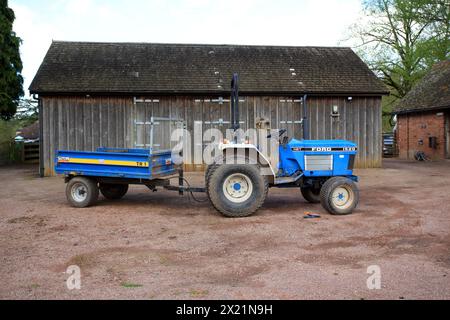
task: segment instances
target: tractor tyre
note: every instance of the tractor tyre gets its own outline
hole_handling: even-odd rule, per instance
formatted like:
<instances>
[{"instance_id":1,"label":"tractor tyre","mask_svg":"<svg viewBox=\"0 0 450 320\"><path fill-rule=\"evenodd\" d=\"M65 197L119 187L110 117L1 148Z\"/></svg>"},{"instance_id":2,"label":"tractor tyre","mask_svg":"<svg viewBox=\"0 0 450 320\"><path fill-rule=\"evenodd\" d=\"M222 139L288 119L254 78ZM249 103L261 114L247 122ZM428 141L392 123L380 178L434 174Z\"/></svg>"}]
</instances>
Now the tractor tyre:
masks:
<instances>
[{"instance_id":1,"label":"tractor tyre","mask_svg":"<svg viewBox=\"0 0 450 320\"><path fill-rule=\"evenodd\" d=\"M67 183L66 188L66 195L67 199L72 206L80 208L87 207L93 205L97 201L99 193L97 182L93 180L86 177L74 177Z\"/></svg>"},{"instance_id":2,"label":"tractor tyre","mask_svg":"<svg viewBox=\"0 0 450 320\"><path fill-rule=\"evenodd\" d=\"M247 164L224 164L212 166L208 174L207 189L207 193L210 200L214 207L223 215L227 217L244 217L249 216L258 210L263 204L268 192L268 180L266 176L261 175L259 166Z\"/></svg>"},{"instance_id":3,"label":"tractor tyre","mask_svg":"<svg viewBox=\"0 0 450 320\"><path fill-rule=\"evenodd\" d=\"M207 166L205 173L205 184L207 196L209 197L209 193L208 188L211 175L211 173L215 170L218 165L218 164L213 163L213 164Z\"/></svg>"},{"instance_id":4,"label":"tractor tyre","mask_svg":"<svg viewBox=\"0 0 450 320\"><path fill-rule=\"evenodd\" d=\"M120 199L127 193L128 189L128 184L116 184L100 183L99 186L100 191L104 197L110 200L116 200Z\"/></svg>"},{"instance_id":5,"label":"tractor tyre","mask_svg":"<svg viewBox=\"0 0 450 320\"><path fill-rule=\"evenodd\" d=\"M352 213L352 212L357 205L359 200L359 192L357 187L355 183L350 179L343 177L332 177L325 182L322 188L320 193L321 203L324 208L330 213L334 215L344 215Z\"/></svg>"},{"instance_id":6,"label":"tractor tyre","mask_svg":"<svg viewBox=\"0 0 450 320\"><path fill-rule=\"evenodd\" d=\"M320 203L321 200L320 195L321 188L309 187L302 187L304 188L300 188L302 195L304 198L306 200L311 203Z\"/></svg>"}]
</instances>

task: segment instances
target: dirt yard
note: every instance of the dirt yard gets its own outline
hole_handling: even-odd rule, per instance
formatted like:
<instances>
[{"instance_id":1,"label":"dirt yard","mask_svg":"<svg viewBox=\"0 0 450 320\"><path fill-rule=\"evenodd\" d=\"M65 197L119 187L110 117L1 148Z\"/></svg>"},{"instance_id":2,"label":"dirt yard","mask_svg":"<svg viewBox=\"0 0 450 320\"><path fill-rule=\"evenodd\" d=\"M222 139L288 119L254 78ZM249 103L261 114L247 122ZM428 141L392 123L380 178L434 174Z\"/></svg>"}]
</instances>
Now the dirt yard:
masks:
<instances>
[{"instance_id":1,"label":"dirt yard","mask_svg":"<svg viewBox=\"0 0 450 320\"><path fill-rule=\"evenodd\" d=\"M66 202L62 177L38 179L34 167L0 167L2 194L0 202L0 298L5 299L93 299L254 299L385 299L450 298L450 161L420 163L386 160L383 169L360 170L360 204L355 213L348 216L330 216L318 205L307 204L296 189L271 189L264 207L252 217L240 219L223 218L207 203L197 203L170 191L149 192L145 187L133 186L123 200L112 202L100 198L97 206L84 209L70 208ZM70 265L78 265L81 270L81 289L67 290L65 269ZM367 268L372 265L379 265L381 273L381 289L368 290L366 282L368 277ZM197 185L202 183L202 174L192 174L187 177ZM305 212L322 214L319 219L303 219Z\"/></svg>"}]
</instances>

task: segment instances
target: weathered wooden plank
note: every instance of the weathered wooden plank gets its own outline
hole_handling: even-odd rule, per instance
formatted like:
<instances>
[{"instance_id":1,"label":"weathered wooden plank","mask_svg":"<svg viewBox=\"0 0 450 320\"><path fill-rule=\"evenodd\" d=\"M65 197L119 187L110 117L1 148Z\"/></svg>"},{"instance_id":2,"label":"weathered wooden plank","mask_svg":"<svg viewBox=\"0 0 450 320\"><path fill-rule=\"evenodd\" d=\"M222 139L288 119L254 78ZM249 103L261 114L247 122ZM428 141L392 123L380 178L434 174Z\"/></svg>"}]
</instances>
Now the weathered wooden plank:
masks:
<instances>
[{"instance_id":1,"label":"weathered wooden plank","mask_svg":"<svg viewBox=\"0 0 450 320\"><path fill-rule=\"evenodd\" d=\"M91 102L92 114L92 142L93 146L92 147L94 150L99 147L101 146L101 131L100 104L101 103L100 99L96 99Z\"/></svg>"},{"instance_id":2,"label":"weathered wooden plank","mask_svg":"<svg viewBox=\"0 0 450 320\"><path fill-rule=\"evenodd\" d=\"M65 125L66 127L66 123L64 120L66 109L62 104L62 100L56 100L56 102L58 110L58 120L57 118L58 124L58 137L59 141L58 146L59 149L66 149L67 143L67 138L65 132L66 132Z\"/></svg>"},{"instance_id":3,"label":"weathered wooden plank","mask_svg":"<svg viewBox=\"0 0 450 320\"><path fill-rule=\"evenodd\" d=\"M382 167L382 135L383 131L382 116L382 101L381 97L377 97L377 102L378 122L378 134L376 135L378 139L378 142L377 142L379 150L378 155L378 167Z\"/></svg>"},{"instance_id":4,"label":"weathered wooden plank","mask_svg":"<svg viewBox=\"0 0 450 320\"><path fill-rule=\"evenodd\" d=\"M354 119L353 126L353 133L354 141L358 146L358 151L360 150L360 139L359 120L360 108L359 104L361 99L357 98L359 99L354 99L353 110L354 117L352 118ZM359 167L361 162L361 156L360 152L358 152L356 158L355 165L357 167Z\"/></svg>"},{"instance_id":5,"label":"weathered wooden plank","mask_svg":"<svg viewBox=\"0 0 450 320\"><path fill-rule=\"evenodd\" d=\"M370 156L374 154L374 142L375 142L373 134L374 133L374 129L376 125L374 111L373 99L372 98L368 98L368 110L366 122L366 126L367 134L366 133L367 141L367 146L366 155L367 167L373 167L374 162L375 158Z\"/></svg>"},{"instance_id":6,"label":"weathered wooden plank","mask_svg":"<svg viewBox=\"0 0 450 320\"><path fill-rule=\"evenodd\" d=\"M355 141L353 129L353 114L354 116L352 100L348 101L347 99L345 104L346 106L345 111L346 109L346 121L345 119L346 125L346 136L345 134L346 139L347 139L354 142Z\"/></svg>"},{"instance_id":7,"label":"weathered wooden plank","mask_svg":"<svg viewBox=\"0 0 450 320\"><path fill-rule=\"evenodd\" d=\"M376 125L375 126L375 130L373 134L373 136L375 140L374 142L375 148L373 156L375 160L374 167L381 167L382 163L382 115L381 102L381 98L373 97L374 101L374 105L375 121Z\"/></svg>"},{"instance_id":8,"label":"weathered wooden plank","mask_svg":"<svg viewBox=\"0 0 450 320\"><path fill-rule=\"evenodd\" d=\"M293 103L293 121L300 121L302 117L301 112L302 114L302 105L300 101L298 101ZM302 124L298 123L297 123L293 125L294 128L292 137L301 138L302 134ZM312 112L311 110L310 113Z\"/></svg>"},{"instance_id":9,"label":"weathered wooden plank","mask_svg":"<svg viewBox=\"0 0 450 320\"><path fill-rule=\"evenodd\" d=\"M367 134L366 127L366 120L367 106L366 102L367 100L366 98L362 98L360 109L360 119L359 117L360 125L360 146L361 164L363 168L367 168L366 159L366 132Z\"/></svg>"},{"instance_id":10,"label":"weathered wooden plank","mask_svg":"<svg viewBox=\"0 0 450 320\"><path fill-rule=\"evenodd\" d=\"M50 101L51 100L47 98L43 98L42 101L42 117L43 121L41 125L44 127L42 127L43 135L43 145L41 146L43 149L43 154L42 152L43 159L44 175L50 175L50 173L54 170L50 167L49 158L50 160L49 145L49 139L51 138L48 131L49 125L49 117L48 112Z\"/></svg>"},{"instance_id":11,"label":"weathered wooden plank","mask_svg":"<svg viewBox=\"0 0 450 320\"><path fill-rule=\"evenodd\" d=\"M321 100L318 100L319 108L320 112L321 126L320 134L318 138L319 139L326 139L327 137L327 118L329 118L329 115L326 114L326 100L325 102L322 98Z\"/></svg>"},{"instance_id":12,"label":"weathered wooden plank","mask_svg":"<svg viewBox=\"0 0 450 320\"><path fill-rule=\"evenodd\" d=\"M315 140L318 139L319 135L319 127L321 127L319 117L320 112L319 107L318 99L308 99L308 96L305 101L302 100L302 102L301 109L302 107L301 114L303 118L303 103L306 103L307 107L308 122L310 130L310 138ZM301 136L303 137L303 132Z\"/></svg>"},{"instance_id":13,"label":"weathered wooden plank","mask_svg":"<svg viewBox=\"0 0 450 320\"><path fill-rule=\"evenodd\" d=\"M83 111L83 103L84 97L82 97L77 99L74 107L75 123L74 121L75 142L75 146L76 150L83 150L84 148L84 144Z\"/></svg>"},{"instance_id":14,"label":"weathered wooden plank","mask_svg":"<svg viewBox=\"0 0 450 320\"><path fill-rule=\"evenodd\" d=\"M85 101L82 107L83 109L83 121L84 133L83 137L84 139L83 144L84 142L84 146L83 150L93 151L92 134L92 106L93 102L89 101Z\"/></svg>"},{"instance_id":15,"label":"weathered wooden plank","mask_svg":"<svg viewBox=\"0 0 450 320\"><path fill-rule=\"evenodd\" d=\"M278 99L275 97L272 101L270 107L270 121L272 128L280 128L280 113L282 108L282 104L280 101L280 99Z\"/></svg>"}]
</instances>

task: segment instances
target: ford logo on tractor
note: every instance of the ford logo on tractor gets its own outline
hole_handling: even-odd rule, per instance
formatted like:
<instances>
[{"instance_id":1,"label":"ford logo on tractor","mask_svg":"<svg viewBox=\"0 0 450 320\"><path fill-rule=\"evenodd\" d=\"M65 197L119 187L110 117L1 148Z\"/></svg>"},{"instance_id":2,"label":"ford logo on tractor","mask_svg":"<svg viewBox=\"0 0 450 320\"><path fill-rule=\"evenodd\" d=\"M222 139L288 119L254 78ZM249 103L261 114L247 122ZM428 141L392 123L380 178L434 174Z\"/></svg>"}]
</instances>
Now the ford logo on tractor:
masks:
<instances>
[{"instance_id":1,"label":"ford logo on tractor","mask_svg":"<svg viewBox=\"0 0 450 320\"><path fill-rule=\"evenodd\" d=\"M312 151L319 151L317 152L326 151L332 151L332 148L330 147L314 147L313 146Z\"/></svg>"}]
</instances>

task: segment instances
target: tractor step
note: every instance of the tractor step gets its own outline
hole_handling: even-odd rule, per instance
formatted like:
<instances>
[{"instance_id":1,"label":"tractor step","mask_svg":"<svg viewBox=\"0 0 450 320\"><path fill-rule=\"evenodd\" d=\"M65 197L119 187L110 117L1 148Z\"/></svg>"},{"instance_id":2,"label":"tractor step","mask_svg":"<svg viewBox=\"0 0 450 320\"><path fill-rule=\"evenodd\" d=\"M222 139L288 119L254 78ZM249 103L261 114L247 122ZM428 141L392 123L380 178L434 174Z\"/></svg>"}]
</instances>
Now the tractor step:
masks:
<instances>
[{"instance_id":1,"label":"tractor step","mask_svg":"<svg viewBox=\"0 0 450 320\"><path fill-rule=\"evenodd\" d=\"M281 184L287 184L296 182L301 176L301 174L298 175L285 177L276 177L275 180L274 184L276 185Z\"/></svg>"}]
</instances>

